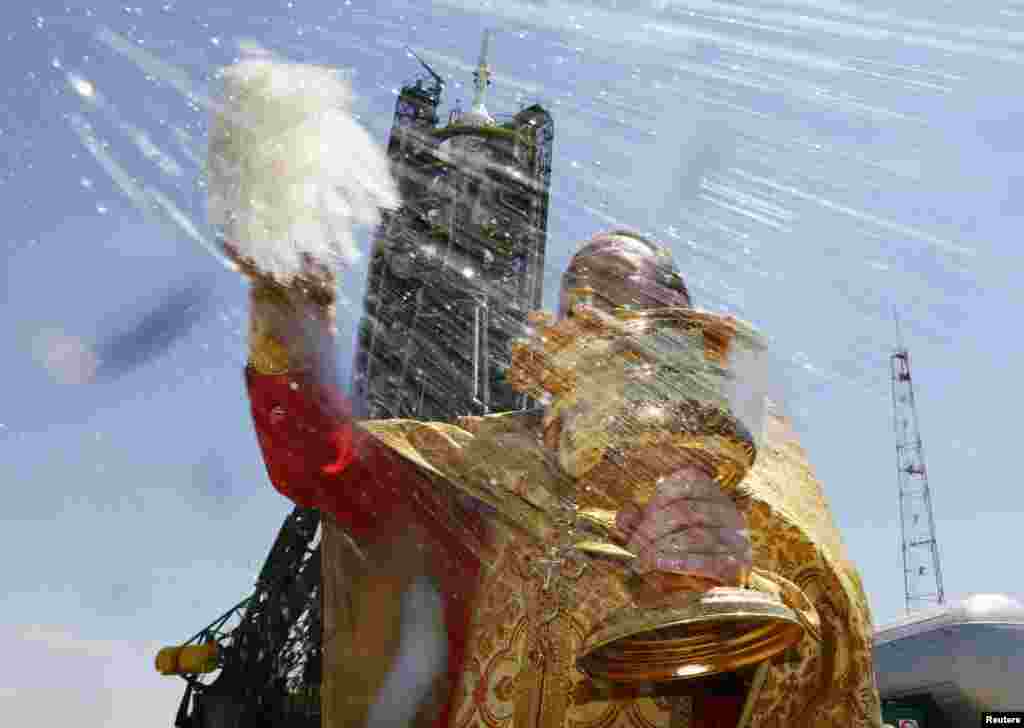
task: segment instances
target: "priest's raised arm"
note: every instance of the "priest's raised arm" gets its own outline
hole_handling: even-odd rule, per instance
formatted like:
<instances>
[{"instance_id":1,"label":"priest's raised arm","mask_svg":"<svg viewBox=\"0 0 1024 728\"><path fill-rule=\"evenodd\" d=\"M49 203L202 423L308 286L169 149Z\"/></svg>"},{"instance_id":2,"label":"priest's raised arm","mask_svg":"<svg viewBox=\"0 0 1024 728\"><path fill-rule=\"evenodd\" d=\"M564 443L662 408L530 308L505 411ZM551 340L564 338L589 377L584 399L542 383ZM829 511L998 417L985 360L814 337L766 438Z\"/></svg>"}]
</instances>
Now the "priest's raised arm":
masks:
<instances>
[{"instance_id":1,"label":"priest's raised arm","mask_svg":"<svg viewBox=\"0 0 1024 728\"><path fill-rule=\"evenodd\" d=\"M332 285L331 277L321 271L288 288L258 277L251 286L250 360L245 372L254 425L271 483L282 494L300 506L321 509L324 604L324 725L448 725L451 694L464 667L467 633L487 534L478 513L451 489L440 488L423 472L351 419L351 408L335 378Z\"/></svg>"}]
</instances>

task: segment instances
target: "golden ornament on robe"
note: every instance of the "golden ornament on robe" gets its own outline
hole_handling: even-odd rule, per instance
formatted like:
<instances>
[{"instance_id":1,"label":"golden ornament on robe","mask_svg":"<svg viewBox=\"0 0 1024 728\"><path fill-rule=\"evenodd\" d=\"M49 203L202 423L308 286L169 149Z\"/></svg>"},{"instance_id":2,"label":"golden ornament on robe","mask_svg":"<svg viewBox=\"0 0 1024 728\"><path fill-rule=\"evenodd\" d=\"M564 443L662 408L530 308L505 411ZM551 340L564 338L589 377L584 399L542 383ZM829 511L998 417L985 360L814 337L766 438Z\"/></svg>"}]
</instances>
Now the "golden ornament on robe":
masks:
<instances>
[{"instance_id":1,"label":"golden ornament on robe","mask_svg":"<svg viewBox=\"0 0 1024 728\"><path fill-rule=\"evenodd\" d=\"M615 525L618 510L631 503L643 508L654 495L661 479L693 466L707 473L728 493L733 493L754 463L763 413L763 393L757 391L757 363L765 346L752 328L734 319L683 308L617 310L612 315L578 304L570 317L557 322L541 314L531 318L536 330L532 339L514 344L510 381L520 391L550 403L543 425L545 443L557 453L561 469L576 480L574 499L578 529L590 535L575 542L575 550L628 564L634 557ZM764 661L802 639L805 630L795 612L773 596L740 585L730 586L683 574L659 574L677 585L654 603L642 596L643 586L622 590L628 601L618 605L588 634L577 666L590 676L621 682L678 680L738 669ZM621 574L627 585L639 582L626 567ZM587 303L587 289L573 291L576 302Z\"/></svg>"}]
</instances>

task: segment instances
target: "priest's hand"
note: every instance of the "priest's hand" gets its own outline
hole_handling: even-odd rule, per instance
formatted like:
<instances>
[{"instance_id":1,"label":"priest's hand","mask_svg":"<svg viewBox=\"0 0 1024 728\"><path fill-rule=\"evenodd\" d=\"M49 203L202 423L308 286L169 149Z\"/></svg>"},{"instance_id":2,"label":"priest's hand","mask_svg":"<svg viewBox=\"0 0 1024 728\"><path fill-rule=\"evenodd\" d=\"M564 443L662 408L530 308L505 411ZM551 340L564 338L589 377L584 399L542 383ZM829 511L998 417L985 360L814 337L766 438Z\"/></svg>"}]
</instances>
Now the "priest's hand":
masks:
<instances>
[{"instance_id":1,"label":"priest's hand","mask_svg":"<svg viewBox=\"0 0 1024 728\"><path fill-rule=\"evenodd\" d=\"M703 591L714 586L739 586L744 583L752 565L752 547L744 519L734 503L706 473L698 468L685 468L661 480L652 499L644 508L631 504L618 512L617 526L629 538L626 548L638 556L632 567L657 591L664 592L685 589Z\"/></svg>"},{"instance_id":2,"label":"priest's hand","mask_svg":"<svg viewBox=\"0 0 1024 728\"><path fill-rule=\"evenodd\" d=\"M263 297L276 297L295 306L310 304L328 308L335 302L335 288L336 277L327 265L317 261L308 254L304 254L302 269L299 275L287 283L279 280L259 269L251 259L241 254L238 248L228 241L222 244L223 253L237 266L239 272L253 283L254 291L260 292Z\"/></svg>"},{"instance_id":3,"label":"priest's hand","mask_svg":"<svg viewBox=\"0 0 1024 728\"><path fill-rule=\"evenodd\" d=\"M310 256L305 256L301 273L286 284L263 272L228 242L222 246L225 253L251 283L250 355L249 362L260 373L273 374L316 367L329 371L334 370L335 277L328 267L317 262Z\"/></svg>"}]
</instances>

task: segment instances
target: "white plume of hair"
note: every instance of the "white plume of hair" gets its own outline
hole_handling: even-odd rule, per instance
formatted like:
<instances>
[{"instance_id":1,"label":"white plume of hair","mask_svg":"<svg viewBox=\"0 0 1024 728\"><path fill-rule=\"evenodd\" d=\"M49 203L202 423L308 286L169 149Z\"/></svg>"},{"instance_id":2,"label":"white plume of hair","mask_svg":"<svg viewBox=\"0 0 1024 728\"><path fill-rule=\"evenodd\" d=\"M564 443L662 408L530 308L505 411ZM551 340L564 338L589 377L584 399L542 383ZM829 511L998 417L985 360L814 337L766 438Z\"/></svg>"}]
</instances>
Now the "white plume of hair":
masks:
<instances>
[{"instance_id":1,"label":"white plume of hair","mask_svg":"<svg viewBox=\"0 0 1024 728\"><path fill-rule=\"evenodd\" d=\"M251 55L221 71L224 97L211 129L208 162L208 200L210 223L221 226L227 240L264 272L287 284L302 270L304 254L332 268L358 260L360 254L353 233L353 225L377 225L381 209L395 209L401 202L386 156L362 126L350 114L352 96L348 83L330 68L276 61L267 54Z\"/></svg>"}]
</instances>

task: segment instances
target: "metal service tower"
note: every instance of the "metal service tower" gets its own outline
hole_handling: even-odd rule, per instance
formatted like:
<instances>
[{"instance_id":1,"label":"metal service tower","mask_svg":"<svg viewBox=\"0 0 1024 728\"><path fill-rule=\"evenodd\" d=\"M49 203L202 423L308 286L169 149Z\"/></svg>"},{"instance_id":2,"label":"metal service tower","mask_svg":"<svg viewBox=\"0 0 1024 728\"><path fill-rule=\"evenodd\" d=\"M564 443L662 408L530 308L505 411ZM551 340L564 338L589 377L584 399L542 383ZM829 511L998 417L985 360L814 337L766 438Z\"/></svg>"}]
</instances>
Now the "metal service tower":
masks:
<instances>
[{"instance_id":1,"label":"metal service tower","mask_svg":"<svg viewBox=\"0 0 1024 728\"><path fill-rule=\"evenodd\" d=\"M897 458L902 545L906 608L908 613L920 608L944 604L944 595L930 491L914 395L909 352L902 343L890 357L892 391Z\"/></svg>"},{"instance_id":2,"label":"metal service tower","mask_svg":"<svg viewBox=\"0 0 1024 728\"><path fill-rule=\"evenodd\" d=\"M527 403L503 381L513 339L523 336L527 313L541 305L554 131L551 115L537 104L509 115L491 114L485 104L492 73L488 62L489 34L485 34L474 79L474 97L469 111L452 110L445 124L439 125L438 109L445 81L417 56L430 78L403 85L397 100L387 153L403 199L403 207L387 216L376 236L370 258L364 317L360 326L354 366L352 395L357 415L371 419L396 417L448 421L456 417L522 409Z\"/></svg>"}]
</instances>

